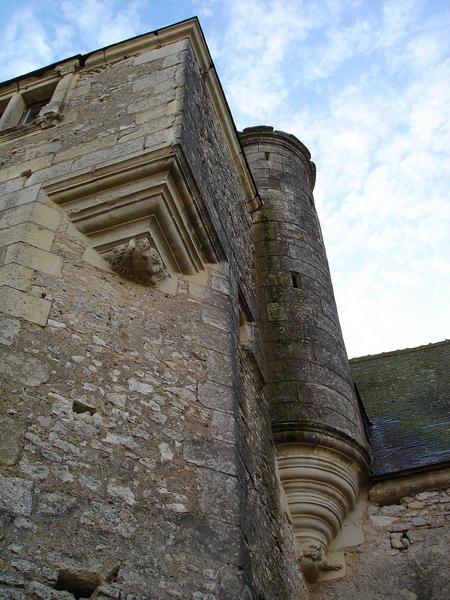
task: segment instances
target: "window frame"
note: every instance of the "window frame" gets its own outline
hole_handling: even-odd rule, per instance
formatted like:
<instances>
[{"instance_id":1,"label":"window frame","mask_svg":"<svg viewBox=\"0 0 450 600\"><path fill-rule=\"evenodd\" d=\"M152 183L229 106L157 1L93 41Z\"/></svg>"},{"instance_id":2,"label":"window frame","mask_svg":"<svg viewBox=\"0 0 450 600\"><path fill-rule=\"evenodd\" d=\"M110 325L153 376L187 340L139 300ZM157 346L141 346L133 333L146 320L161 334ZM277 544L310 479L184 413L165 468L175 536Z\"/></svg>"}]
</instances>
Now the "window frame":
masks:
<instances>
[{"instance_id":1,"label":"window frame","mask_svg":"<svg viewBox=\"0 0 450 600\"><path fill-rule=\"evenodd\" d=\"M2 91L0 85L0 107L5 107L0 116L0 138L7 139L26 132L34 130L40 127L44 129L60 122L63 107L68 90L71 86L72 76L80 66L78 58L58 65L42 75L25 77L5 85ZM41 107L39 113L33 120L28 121L24 114L35 103L46 101ZM45 106L49 106L48 115L45 110ZM43 118L38 119L39 115Z\"/></svg>"}]
</instances>

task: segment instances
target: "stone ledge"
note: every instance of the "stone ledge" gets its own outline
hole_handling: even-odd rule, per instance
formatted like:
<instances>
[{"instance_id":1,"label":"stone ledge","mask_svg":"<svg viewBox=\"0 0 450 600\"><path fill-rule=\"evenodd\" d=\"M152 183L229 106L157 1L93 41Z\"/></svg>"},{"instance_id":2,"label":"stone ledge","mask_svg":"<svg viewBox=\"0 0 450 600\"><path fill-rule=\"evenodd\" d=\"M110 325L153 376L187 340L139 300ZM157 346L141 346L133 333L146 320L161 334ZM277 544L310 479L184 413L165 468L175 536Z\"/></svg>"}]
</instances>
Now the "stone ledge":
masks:
<instances>
[{"instance_id":1,"label":"stone ledge","mask_svg":"<svg viewBox=\"0 0 450 600\"><path fill-rule=\"evenodd\" d=\"M382 504L392 504L405 496L409 496L424 491L450 487L450 467L443 467L443 468L392 479L379 482L374 485L369 492L370 500L375 503Z\"/></svg>"}]
</instances>

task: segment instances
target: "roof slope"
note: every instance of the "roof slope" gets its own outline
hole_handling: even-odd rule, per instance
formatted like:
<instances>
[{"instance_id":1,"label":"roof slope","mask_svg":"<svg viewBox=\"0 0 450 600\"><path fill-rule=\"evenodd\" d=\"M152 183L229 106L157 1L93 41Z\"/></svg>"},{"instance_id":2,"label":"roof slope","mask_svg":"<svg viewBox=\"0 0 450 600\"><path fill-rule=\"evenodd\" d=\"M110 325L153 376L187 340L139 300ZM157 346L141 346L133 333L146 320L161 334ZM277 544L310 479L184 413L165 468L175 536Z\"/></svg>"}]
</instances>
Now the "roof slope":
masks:
<instances>
[{"instance_id":1,"label":"roof slope","mask_svg":"<svg viewBox=\"0 0 450 600\"><path fill-rule=\"evenodd\" d=\"M373 455L372 474L380 476L439 464L450 460L450 340L416 348L351 359L350 363L353 376L371 423L370 430Z\"/></svg>"}]
</instances>

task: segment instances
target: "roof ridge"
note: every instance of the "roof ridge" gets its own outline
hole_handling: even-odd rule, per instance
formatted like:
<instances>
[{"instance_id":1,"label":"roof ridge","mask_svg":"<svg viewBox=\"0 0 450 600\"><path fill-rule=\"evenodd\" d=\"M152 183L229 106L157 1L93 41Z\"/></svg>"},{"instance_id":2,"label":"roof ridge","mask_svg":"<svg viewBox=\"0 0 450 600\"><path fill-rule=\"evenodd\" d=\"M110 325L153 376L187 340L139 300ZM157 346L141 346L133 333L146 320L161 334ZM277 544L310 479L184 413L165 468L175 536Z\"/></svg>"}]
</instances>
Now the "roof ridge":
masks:
<instances>
[{"instance_id":1,"label":"roof ridge","mask_svg":"<svg viewBox=\"0 0 450 600\"><path fill-rule=\"evenodd\" d=\"M450 344L450 339L446 339L441 341L422 345L416 347L400 349L378 353L365 355L358 357L351 358L349 361L351 363L368 360L371 360L375 358L384 357L400 354L404 354L411 353L434 347L443 345Z\"/></svg>"}]
</instances>

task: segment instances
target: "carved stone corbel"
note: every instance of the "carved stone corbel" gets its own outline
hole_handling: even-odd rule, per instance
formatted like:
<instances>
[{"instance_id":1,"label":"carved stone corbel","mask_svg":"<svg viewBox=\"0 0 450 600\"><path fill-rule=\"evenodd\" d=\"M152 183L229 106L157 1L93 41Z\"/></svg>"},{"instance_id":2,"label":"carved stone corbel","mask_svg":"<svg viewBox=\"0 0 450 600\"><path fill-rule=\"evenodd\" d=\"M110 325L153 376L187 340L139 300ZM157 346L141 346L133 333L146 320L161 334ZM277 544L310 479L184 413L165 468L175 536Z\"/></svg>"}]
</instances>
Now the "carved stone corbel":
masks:
<instances>
[{"instance_id":1,"label":"carved stone corbel","mask_svg":"<svg viewBox=\"0 0 450 600\"><path fill-rule=\"evenodd\" d=\"M326 559L324 548L316 544L311 544L305 548L299 561L307 581L314 582L318 580L322 571L338 571L342 569L344 565L339 562Z\"/></svg>"},{"instance_id":2,"label":"carved stone corbel","mask_svg":"<svg viewBox=\"0 0 450 600\"><path fill-rule=\"evenodd\" d=\"M358 496L359 478L361 467L355 461L335 450L318 445L300 444L280 444L277 448L277 459L281 483L287 500L296 543L297 557L308 581L318 581L323 571L343 571L343 564L326 559L327 546L338 533L347 514L354 508Z\"/></svg>"},{"instance_id":3,"label":"carved stone corbel","mask_svg":"<svg viewBox=\"0 0 450 600\"><path fill-rule=\"evenodd\" d=\"M169 276L161 257L157 250L151 246L147 238L141 239L131 238L129 242L114 249L109 258L112 269L124 277L138 283L149 286L153 286Z\"/></svg>"},{"instance_id":4,"label":"carved stone corbel","mask_svg":"<svg viewBox=\"0 0 450 600\"><path fill-rule=\"evenodd\" d=\"M62 116L58 109L53 109L50 102L50 104L44 107L41 111L37 119L36 118L36 123L39 124L42 129L46 129L55 125L62 119Z\"/></svg>"}]
</instances>

